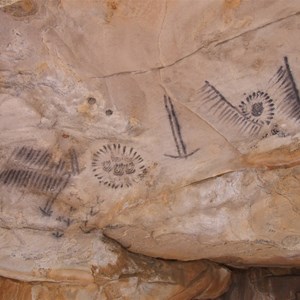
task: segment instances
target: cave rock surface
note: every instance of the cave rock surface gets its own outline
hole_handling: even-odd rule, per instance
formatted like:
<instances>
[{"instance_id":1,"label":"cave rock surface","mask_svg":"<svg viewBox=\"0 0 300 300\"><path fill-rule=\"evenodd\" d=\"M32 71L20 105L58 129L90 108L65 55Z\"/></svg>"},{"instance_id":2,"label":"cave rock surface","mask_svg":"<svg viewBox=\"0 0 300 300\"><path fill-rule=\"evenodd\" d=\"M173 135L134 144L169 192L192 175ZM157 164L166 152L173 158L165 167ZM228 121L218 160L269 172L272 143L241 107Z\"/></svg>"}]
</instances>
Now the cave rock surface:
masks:
<instances>
[{"instance_id":1,"label":"cave rock surface","mask_svg":"<svg viewBox=\"0 0 300 300\"><path fill-rule=\"evenodd\" d=\"M219 297L229 285L230 271L211 262L198 260L205 259L233 266L300 266L300 132L300 61L299 24L300 4L299 0L223 0L98 0L42 0L0 0L0 276L28 282L24 283L3 279L0 284L7 291L20 284L18 291L36 299L60 292L52 286L63 281L60 293L69 299L76 292L76 299L107 299L167 299L203 299Z\"/></svg>"}]
</instances>

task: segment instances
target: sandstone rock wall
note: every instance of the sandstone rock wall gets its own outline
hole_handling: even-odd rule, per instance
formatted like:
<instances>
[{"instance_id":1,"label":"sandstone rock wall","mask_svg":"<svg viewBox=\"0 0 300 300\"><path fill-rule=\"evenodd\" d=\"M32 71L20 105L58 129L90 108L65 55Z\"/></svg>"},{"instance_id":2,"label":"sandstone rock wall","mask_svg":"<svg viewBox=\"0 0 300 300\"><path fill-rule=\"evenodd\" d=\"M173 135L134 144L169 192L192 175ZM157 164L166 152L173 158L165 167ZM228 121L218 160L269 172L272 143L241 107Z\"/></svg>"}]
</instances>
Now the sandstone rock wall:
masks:
<instances>
[{"instance_id":1,"label":"sandstone rock wall","mask_svg":"<svg viewBox=\"0 0 300 300\"><path fill-rule=\"evenodd\" d=\"M299 0L215 0L211 1L177 0L48 0L0 0L0 276L27 281L45 281L92 285L92 298L99 292L92 269L118 265L119 249L115 252L103 240L103 235L120 243L128 251L149 256L144 273L153 262L150 257L185 261L207 259L233 266L300 266L299 132L300 112L299 22L300 4ZM191 288L185 278L197 278L200 269L191 275L180 275L170 289L158 284L154 289L157 294L162 288L168 297L189 299L197 294L206 295L201 276ZM228 284L228 270L204 263L220 275L205 278L217 287L208 297L218 296ZM133 279L117 280L118 295L122 285L132 293L139 285L140 275ZM152 295L148 286L137 291L139 297ZM126 263L135 265L127 254ZM191 266L202 266L202 262L194 262ZM24 284L26 292L34 288ZM117 296L105 294L110 300ZM166 263L170 269L178 267ZM45 285L40 290L52 289Z\"/></svg>"}]
</instances>

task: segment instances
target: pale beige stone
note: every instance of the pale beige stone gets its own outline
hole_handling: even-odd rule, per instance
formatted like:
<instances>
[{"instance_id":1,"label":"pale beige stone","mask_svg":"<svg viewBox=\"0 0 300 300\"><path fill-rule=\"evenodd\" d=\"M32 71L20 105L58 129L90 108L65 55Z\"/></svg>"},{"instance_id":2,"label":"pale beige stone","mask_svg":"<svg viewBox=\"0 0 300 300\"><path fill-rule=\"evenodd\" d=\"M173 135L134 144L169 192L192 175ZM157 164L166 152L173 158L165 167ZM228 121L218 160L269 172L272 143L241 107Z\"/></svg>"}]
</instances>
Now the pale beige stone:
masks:
<instances>
[{"instance_id":1,"label":"pale beige stone","mask_svg":"<svg viewBox=\"0 0 300 300\"><path fill-rule=\"evenodd\" d=\"M298 88L300 77L299 57L299 25L300 1L214 0L152 0L91 0L17 1L1 0L0 8L0 275L14 279L90 286L92 297L99 294L108 299L122 297L146 297L164 289L167 299L182 291L182 299L191 299L188 283L176 280L177 287L166 287L164 282L139 286L141 275L110 280L109 289L100 282L94 287L95 269L118 265L119 252L103 241L103 234L136 253L165 259L192 260L207 259L238 266L260 265L297 266L300 258L299 137L300 108ZM228 272L213 265L218 274L226 274L220 284L208 275L195 283L192 293L200 286L199 294L206 295L202 283L206 280L219 287L208 295L218 297L228 284ZM33 288L35 295L55 295L56 291L42 284ZM79 299L91 292L78 290Z\"/></svg>"}]
</instances>

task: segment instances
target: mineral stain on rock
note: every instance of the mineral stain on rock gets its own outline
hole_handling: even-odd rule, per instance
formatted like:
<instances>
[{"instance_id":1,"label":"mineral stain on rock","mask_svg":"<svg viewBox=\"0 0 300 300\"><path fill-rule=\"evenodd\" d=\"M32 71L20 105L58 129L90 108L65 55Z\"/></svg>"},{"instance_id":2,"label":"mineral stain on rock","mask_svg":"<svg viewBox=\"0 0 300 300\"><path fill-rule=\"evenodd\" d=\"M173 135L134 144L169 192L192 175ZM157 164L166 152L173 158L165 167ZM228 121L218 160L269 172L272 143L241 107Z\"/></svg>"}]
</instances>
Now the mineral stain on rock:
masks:
<instances>
[{"instance_id":1,"label":"mineral stain on rock","mask_svg":"<svg viewBox=\"0 0 300 300\"><path fill-rule=\"evenodd\" d=\"M119 1L117 0L107 0L105 1L106 9L106 21L109 23L111 20L114 14L114 13L118 8Z\"/></svg>"},{"instance_id":2,"label":"mineral stain on rock","mask_svg":"<svg viewBox=\"0 0 300 300\"><path fill-rule=\"evenodd\" d=\"M32 15L34 15L37 11L37 3L32 0L22 0L20 1L12 1L5 5L5 1L3 6L1 5L2 3L0 2L0 10L1 10L6 13L18 18L22 17L26 17Z\"/></svg>"},{"instance_id":3,"label":"mineral stain on rock","mask_svg":"<svg viewBox=\"0 0 300 300\"><path fill-rule=\"evenodd\" d=\"M225 0L224 3L225 10L226 9L235 9L239 7L241 3L241 0Z\"/></svg>"}]
</instances>

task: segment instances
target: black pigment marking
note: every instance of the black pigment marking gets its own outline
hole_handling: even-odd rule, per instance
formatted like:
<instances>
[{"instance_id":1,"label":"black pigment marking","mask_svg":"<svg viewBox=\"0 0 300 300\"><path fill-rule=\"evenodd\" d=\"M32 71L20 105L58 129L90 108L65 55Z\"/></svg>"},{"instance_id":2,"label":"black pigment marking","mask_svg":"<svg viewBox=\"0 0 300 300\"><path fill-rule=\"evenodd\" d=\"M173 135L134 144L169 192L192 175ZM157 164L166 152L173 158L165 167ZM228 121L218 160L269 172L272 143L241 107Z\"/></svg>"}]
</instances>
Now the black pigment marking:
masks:
<instances>
[{"instance_id":1,"label":"black pigment marking","mask_svg":"<svg viewBox=\"0 0 300 300\"><path fill-rule=\"evenodd\" d=\"M53 232L52 234L56 239L57 237L57 239L62 237L64 234L63 232L57 231L55 232Z\"/></svg>"},{"instance_id":2,"label":"black pigment marking","mask_svg":"<svg viewBox=\"0 0 300 300\"><path fill-rule=\"evenodd\" d=\"M103 165L103 170L108 173L112 171L112 163L109 159L109 161L105 161L101 164ZM93 164L96 165L98 164Z\"/></svg>"},{"instance_id":3,"label":"black pigment marking","mask_svg":"<svg viewBox=\"0 0 300 300\"><path fill-rule=\"evenodd\" d=\"M62 171L64 162L61 158L56 166L54 166L54 174L57 174Z\"/></svg>"},{"instance_id":4,"label":"black pigment marking","mask_svg":"<svg viewBox=\"0 0 300 300\"><path fill-rule=\"evenodd\" d=\"M41 150L35 150L32 148L27 147L23 146L16 154L14 158L19 161L29 166L32 165L41 165L46 166L49 162L51 158L50 154L46 150L43 154Z\"/></svg>"},{"instance_id":5,"label":"black pigment marking","mask_svg":"<svg viewBox=\"0 0 300 300\"><path fill-rule=\"evenodd\" d=\"M46 205L42 208L43 207L39 207L40 209L40 210L44 216L50 217L52 215L53 211L51 209L56 197L54 198L53 196L53 198L48 200L46 203Z\"/></svg>"},{"instance_id":6,"label":"black pigment marking","mask_svg":"<svg viewBox=\"0 0 300 300\"><path fill-rule=\"evenodd\" d=\"M56 218L56 220L65 224L67 228L68 227L73 223L73 219L72 221L68 216L67 218L63 216L60 216Z\"/></svg>"},{"instance_id":7,"label":"black pigment marking","mask_svg":"<svg viewBox=\"0 0 300 300\"><path fill-rule=\"evenodd\" d=\"M71 175L79 174L79 167L77 155L75 149L70 149L69 154L70 162L60 159L57 163L53 161L51 153L47 150L35 149L31 147L23 146L24 147L14 149L10 158L7 162L4 168L0 173L0 184L4 185L28 190L34 193L42 193L46 194L48 198L44 206L39 208L44 216L51 216L53 212L52 209L54 203L59 195L69 182ZM67 218L62 221L69 227L72 222L70 218Z\"/></svg>"},{"instance_id":8,"label":"black pigment marking","mask_svg":"<svg viewBox=\"0 0 300 300\"><path fill-rule=\"evenodd\" d=\"M48 199L44 207L40 207L40 210L44 216L48 216L49 217L52 215L53 211L52 212L52 207L55 201L63 189L65 188L69 181L71 174L65 174L67 175L63 177L59 180L55 179L54 182L54 184L58 186L58 188L57 192Z\"/></svg>"},{"instance_id":9,"label":"black pigment marking","mask_svg":"<svg viewBox=\"0 0 300 300\"><path fill-rule=\"evenodd\" d=\"M90 216L94 216L98 214L100 212L98 211L95 212L93 207L91 207L90 211L89 215L90 213Z\"/></svg>"},{"instance_id":10,"label":"black pigment marking","mask_svg":"<svg viewBox=\"0 0 300 300\"><path fill-rule=\"evenodd\" d=\"M44 162L43 167L44 168L46 168L49 164L51 160L51 156L52 155L48 154Z\"/></svg>"},{"instance_id":11,"label":"black pigment marking","mask_svg":"<svg viewBox=\"0 0 300 300\"><path fill-rule=\"evenodd\" d=\"M41 154L38 159L35 163L35 165L39 165L39 166L43 167L48 163L51 158L51 155L49 154L47 150L45 151L43 151L45 152Z\"/></svg>"},{"instance_id":12,"label":"black pigment marking","mask_svg":"<svg viewBox=\"0 0 300 300\"><path fill-rule=\"evenodd\" d=\"M25 160L24 158L25 162L30 162L28 161L32 160L32 158L34 154L34 150L31 148L29 152L27 154Z\"/></svg>"},{"instance_id":13,"label":"black pigment marking","mask_svg":"<svg viewBox=\"0 0 300 300\"><path fill-rule=\"evenodd\" d=\"M284 60L288 75L288 76L291 81L292 86L295 93L295 97L298 104L300 105L300 101L299 92L298 90L292 74L288 61L288 58L286 57L284 57Z\"/></svg>"},{"instance_id":14,"label":"black pigment marking","mask_svg":"<svg viewBox=\"0 0 300 300\"><path fill-rule=\"evenodd\" d=\"M268 85L264 91L259 90L249 93L239 106L235 107L229 102L225 98L216 88L207 81L202 89L201 89L203 104L207 111L207 115L211 114L218 118L218 120L229 126L233 126L240 132L244 132L250 135L257 135L264 126L268 126L269 133L265 134L264 137L271 135L286 136L285 132L277 132L273 125L275 114L281 113L296 121L300 121L300 100L299 91L296 85L287 57L284 57L284 63L279 68L274 76L270 80Z\"/></svg>"},{"instance_id":15,"label":"black pigment marking","mask_svg":"<svg viewBox=\"0 0 300 300\"><path fill-rule=\"evenodd\" d=\"M181 158L179 159L185 158L185 159L190 156L197 152L199 148L195 150L190 153L187 153L186 146L183 140L181 129L175 109L171 99L169 96L164 95L164 100L165 108L167 112L170 125L173 137L177 151L178 155L174 155L164 154L166 156L173 158Z\"/></svg>"},{"instance_id":16,"label":"black pigment marking","mask_svg":"<svg viewBox=\"0 0 300 300\"><path fill-rule=\"evenodd\" d=\"M71 162L72 170L72 174L75 175L79 174L79 166L78 161L77 154L75 150L76 149L71 149L70 152Z\"/></svg>"},{"instance_id":17,"label":"black pigment marking","mask_svg":"<svg viewBox=\"0 0 300 300\"><path fill-rule=\"evenodd\" d=\"M42 192L49 192L51 186L51 191L56 191L60 189L60 181L63 185L65 180L62 176L56 178L57 181L54 180L55 178L51 176L39 173L38 171L19 169L7 169L0 173L0 181L5 185L9 185L19 187L27 187L38 190Z\"/></svg>"},{"instance_id":18,"label":"black pigment marking","mask_svg":"<svg viewBox=\"0 0 300 300\"><path fill-rule=\"evenodd\" d=\"M251 115L252 113L252 115L257 117L261 115L263 112L264 108L262 102L258 102L260 103L256 103L252 105Z\"/></svg>"},{"instance_id":19,"label":"black pigment marking","mask_svg":"<svg viewBox=\"0 0 300 300\"><path fill-rule=\"evenodd\" d=\"M269 125L274 115L275 108L273 99L269 96L267 92L257 91L252 93L246 97L246 100L242 101L239 107L242 113L247 119L259 124L263 125L265 124Z\"/></svg>"},{"instance_id":20,"label":"black pigment marking","mask_svg":"<svg viewBox=\"0 0 300 300\"><path fill-rule=\"evenodd\" d=\"M87 100L90 105L94 105L96 103L96 99L93 97L88 97L88 99Z\"/></svg>"},{"instance_id":21,"label":"black pigment marking","mask_svg":"<svg viewBox=\"0 0 300 300\"><path fill-rule=\"evenodd\" d=\"M73 221L69 218L66 218L62 221L67 225L65 226L69 227Z\"/></svg>"},{"instance_id":22,"label":"black pigment marking","mask_svg":"<svg viewBox=\"0 0 300 300\"><path fill-rule=\"evenodd\" d=\"M26 147L23 146L18 152L16 155L17 158L21 159L26 152Z\"/></svg>"},{"instance_id":23,"label":"black pigment marking","mask_svg":"<svg viewBox=\"0 0 300 300\"><path fill-rule=\"evenodd\" d=\"M88 220L84 221L84 224L80 226L79 227L84 234L88 234L97 229L95 228L97 227L88 227L87 225L88 221L86 221Z\"/></svg>"},{"instance_id":24,"label":"black pigment marking","mask_svg":"<svg viewBox=\"0 0 300 300\"><path fill-rule=\"evenodd\" d=\"M280 67L275 75L270 81L271 87L270 85L270 90L274 90L277 100L277 104L278 110L290 118L296 121L300 121L300 99L299 92L290 67L287 57L284 57L284 65L280 66Z\"/></svg>"},{"instance_id":25,"label":"black pigment marking","mask_svg":"<svg viewBox=\"0 0 300 300\"><path fill-rule=\"evenodd\" d=\"M272 135L277 135L279 137L285 137L289 135L281 128L276 124L274 124L269 134L268 132L264 137L266 137Z\"/></svg>"},{"instance_id":26,"label":"black pigment marking","mask_svg":"<svg viewBox=\"0 0 300 300\"><path fill-rule=\"evenodd\" d=\"M41 153L41 150L35 150L35 154L34 155L30 161L29 164L32 165L33 163L33 166L39 157Z\"/></svg>"},{"instance_id":27,"label":"black pigment marking","mask_svg":"<svg viewBox=\"0 0 300 300\"><path fill-rule=\"evenodd\" d=\"M105 113L107 116L111 116L113 113L114 112L110 109L109 109L105 111Z\"/></svg>"},{"instance_id":28,"label":"black pigment marking","mask_svg":"<svg viewBox=\"0 0 300 300\"><path fill-rule=\"evenodd\" d=\"M239 132L246 132L252 135L257 134L261 130L262 124L251 119L252 114L248 115L248 106L252 107L251 108L251 113L253 111L251 102L253 98L253 94L250 94L246 99L246 100L241 102L240 107L245 109L241 109L241 111L230 103L214 86L207 81L205 81L205 84L201 90L203 98L203 102L206 107L208 112L214 116L218 117L218 120L231 126L235 126ZM254 108L254 114L259 112L255 111L258 107Z\"/></svg>"},{"instance_id":29,"label":"black pigment marking","mask_svg":"<svg viewBox=\"0 0 300 300\"><path fill-rule=\"evenodd\" d=\"M107 144L102 146L98 151L94 153L91 165L95 176L100 183L108 187L115 189L132 186L132 184L138 182L144 178L147 173L147 170L145 166L141 169L141 165L144 160L133 148L129 148L124 145L113 143L115 144Z\"/></svg>"}]
</instances>

